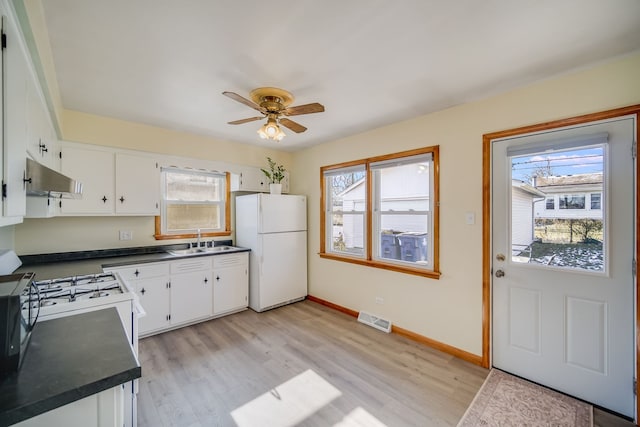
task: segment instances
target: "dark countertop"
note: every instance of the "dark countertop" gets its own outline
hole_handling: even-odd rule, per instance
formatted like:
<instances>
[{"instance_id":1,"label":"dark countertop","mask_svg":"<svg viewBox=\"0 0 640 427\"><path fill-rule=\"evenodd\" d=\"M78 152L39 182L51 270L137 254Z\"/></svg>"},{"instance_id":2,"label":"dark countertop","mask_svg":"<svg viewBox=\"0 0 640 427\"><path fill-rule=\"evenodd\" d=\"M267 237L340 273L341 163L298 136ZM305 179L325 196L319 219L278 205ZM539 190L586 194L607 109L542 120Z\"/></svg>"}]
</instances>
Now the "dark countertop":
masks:
<instances>
[{"instance_id":1,"label":"dark countertop","mask_svg":"<svg viewBox=\"0 0 640 427\"><path fill-rule=\"evenodd\" d=\"M116 309L110 308L36 323L21 369L0 382L0 426L7 426L141 377L141 368L132 350Z\"/></svg>"},{"instance_id":2,"label":"dark countertop","mask_svg":"<svg viewBox=\"0 0 640 427\"><path fill-rule=\"evenodd\" d=\"M250 249L238 247L224 251L199 253L184 255L172 255L166 251L187 248L186 244L174 245L150 247L116 249L36 255L19 256L23 264L15 273L32 272L36 274L35 280L42 280L89 274L101 273L104 268L135 264L177 260L182 258L200 256L214 256L233 253L250 251Z\"/></svg>"}]
</instances>

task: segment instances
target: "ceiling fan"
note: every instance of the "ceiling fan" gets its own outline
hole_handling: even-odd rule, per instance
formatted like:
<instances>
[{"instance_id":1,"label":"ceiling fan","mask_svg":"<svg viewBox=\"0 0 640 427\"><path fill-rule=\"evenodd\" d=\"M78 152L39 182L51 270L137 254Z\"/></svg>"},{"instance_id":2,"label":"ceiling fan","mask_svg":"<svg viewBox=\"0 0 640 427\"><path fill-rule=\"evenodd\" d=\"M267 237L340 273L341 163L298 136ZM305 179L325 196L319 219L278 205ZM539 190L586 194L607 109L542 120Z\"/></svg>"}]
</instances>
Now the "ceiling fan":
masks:
<instances>
[{"instance_id":1,"label":"ceiling fan","mask_svg":"<svg viewBox=\"0 0 640 427\"><path fill-rule=\"evenodd\" d=\"M297 133L301 133L307 130L307 128L294 121L282 116L291 116L323 112L325 107L318 103L313 103L296 106L289 106L294 100L293 94L285 90L273 87L261 87L250 92L250 100L233 92L225 91L223 95L248 106L262 113L262 116L249 118L228 122L228 124L237 125L267 118L267 122L257 131L261 138L279 141L285 136L279 125L281 125Z\"/></svg>"}]
</instances>

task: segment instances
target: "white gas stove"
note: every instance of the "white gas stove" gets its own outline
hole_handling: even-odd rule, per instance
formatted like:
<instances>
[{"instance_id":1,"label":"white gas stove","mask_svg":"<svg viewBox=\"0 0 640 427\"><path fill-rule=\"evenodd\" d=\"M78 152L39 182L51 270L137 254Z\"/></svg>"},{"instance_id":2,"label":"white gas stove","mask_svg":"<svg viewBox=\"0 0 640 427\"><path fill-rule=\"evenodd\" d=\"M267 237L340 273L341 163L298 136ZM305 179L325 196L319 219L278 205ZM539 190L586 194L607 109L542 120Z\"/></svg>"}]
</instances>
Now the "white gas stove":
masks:
<instances>
[{"instance_id":1,"label":"white gas stove","mask_svg":"<svg viewBox=\"0 0 640 427\"><path fill-rule=\"evenodd\" d=\"M130 301L135 298L135 294L129 291L116 275L111 273L100 273L90 275L74 276L33 282L39 290L39 299L30 301L34 309L40 307L40 316L48 316L71 311L81 310L87 308L109 305L123 301Z\"/></svg>"},{"instance_id":2,"label":"white gas stove","mask_svg":"<svg viewBox=\"0 0 640 427\"><path fill-rule=\"evenodd\" d=\"M124 328L136 358L138 357L138 318L145 314L134 292L130 290L116 273L100 273L88 275L74 276L33 282L39 291L38 295L31 298L29 302L33 308L40 308L38 321L44 321L56 318L112 307L117 309ZM129 384L123 385L130 394L131 398L124 398L124 425L128 427L137 425L137 394L138 390L137 379Z\"/></svg>"}]
</instances>

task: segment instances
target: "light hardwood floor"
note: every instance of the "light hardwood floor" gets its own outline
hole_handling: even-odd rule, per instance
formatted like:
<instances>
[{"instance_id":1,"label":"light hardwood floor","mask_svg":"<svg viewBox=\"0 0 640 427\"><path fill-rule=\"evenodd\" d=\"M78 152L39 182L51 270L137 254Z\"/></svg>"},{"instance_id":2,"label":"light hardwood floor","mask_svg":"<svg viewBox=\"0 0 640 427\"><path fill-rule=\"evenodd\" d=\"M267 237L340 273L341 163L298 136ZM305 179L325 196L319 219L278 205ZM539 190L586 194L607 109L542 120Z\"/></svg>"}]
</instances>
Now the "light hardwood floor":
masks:
<instances>
[{"instance_id":1,"label":"light hardwood floor","mask_svg":"<svg viewBox=\"0 0 640 427\"><path fill-rule=\"evenodd\" d=\"M262 313L256 313L250 310L140 340L140 359L142 370L138 400L138 421L140 427L179 426L345 426L455 426L488 374L487 370L394 334L386 334L359 323L352 317L310 301L305 301ZM596 411L596 426L614 425L627 426L632 424Z\"/></svg>"}]
</instances>

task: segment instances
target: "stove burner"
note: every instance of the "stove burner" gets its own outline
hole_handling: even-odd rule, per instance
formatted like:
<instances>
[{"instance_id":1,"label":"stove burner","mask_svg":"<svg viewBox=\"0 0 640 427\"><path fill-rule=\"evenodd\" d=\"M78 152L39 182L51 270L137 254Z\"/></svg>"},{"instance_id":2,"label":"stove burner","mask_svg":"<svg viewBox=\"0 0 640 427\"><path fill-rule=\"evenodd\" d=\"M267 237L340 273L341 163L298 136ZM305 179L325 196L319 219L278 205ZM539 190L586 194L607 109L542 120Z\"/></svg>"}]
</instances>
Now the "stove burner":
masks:
<instances>
[{"instance_id":1,"label":"stove burner","mask_svg":"<svg viewBox=\"0 0 640 427\"><path fill-rule=\"evenodd\" d=\"M43 300L40 302L40 306L49 306L57 304L57 302L52 300Z\"/></svg>"}]
</instances>

